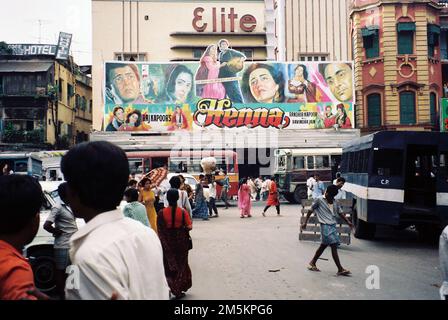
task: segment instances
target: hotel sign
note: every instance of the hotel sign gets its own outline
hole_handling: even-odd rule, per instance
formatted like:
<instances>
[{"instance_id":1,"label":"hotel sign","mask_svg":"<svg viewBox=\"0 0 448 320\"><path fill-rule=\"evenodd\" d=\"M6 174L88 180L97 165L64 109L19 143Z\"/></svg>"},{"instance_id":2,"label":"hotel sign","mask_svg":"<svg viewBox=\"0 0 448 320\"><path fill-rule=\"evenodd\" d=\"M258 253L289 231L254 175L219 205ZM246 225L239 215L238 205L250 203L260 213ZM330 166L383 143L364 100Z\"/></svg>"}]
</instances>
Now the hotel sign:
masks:
<instances>
[{"instance_id":1,"label":"hotel sign","mask_svg":"<svg viewBox=\"0 0 448 320\"><path fill-rule=\"evenodd\" d=\"M46 55L55 56L57 51L57 47L56 45L34 44L10 44L9 43L8 48L12 50L12 54L15 55L25 56L32 55Z\"/></svg>"},{"instance_id":2,"label":"hotel sign","mask_svg":"<svg viewBox=\"0 0 448 320\"><path fill-rule=\"evenodd\" d=\"M235 13L235 10L232 6L227 13L226 8L220 8L220 12L218 13L218 8L214 7L212 8L211 13L206 11L203 7L198 7L194 9L193 14L192 27L198 32L202 32L212 30L211 32L231 32L235 32L235 24L238 23L240 30L247 32L251 32L255 30L257 24L257 20L253 15L247 14L244 15L239 18L239 15ZM226 26L226 22L230 23L230 29L231 30L227 31ZM208 25L211 24L211 27Z\"/></svg>"}]
</instances>

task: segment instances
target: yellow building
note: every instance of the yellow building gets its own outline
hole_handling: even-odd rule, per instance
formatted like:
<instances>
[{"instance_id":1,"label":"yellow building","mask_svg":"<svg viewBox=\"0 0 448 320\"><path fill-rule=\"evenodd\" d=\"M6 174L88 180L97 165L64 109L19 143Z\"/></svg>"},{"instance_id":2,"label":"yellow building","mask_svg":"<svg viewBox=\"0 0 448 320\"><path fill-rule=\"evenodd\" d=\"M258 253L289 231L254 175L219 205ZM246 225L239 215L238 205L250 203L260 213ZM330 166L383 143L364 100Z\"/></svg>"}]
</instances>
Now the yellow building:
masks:
<instances>
[{"instance_id":1,"label":"yellow building","mask_svg":"<svg viewBox=\"0 0 448 320\"><path fill-rule=\"evenodd\" d=\"M46 133L47 137L47 143L56 144L56 134L59 135L61 146L66 147L84 141L88 140L88 135L90 132L92 120L92 92L91 79L81 73L76 65L59 61L55 61L54 72L55 89L57 90L57 100L50 104L47 113L47 129ZM55 122L58 127L55 129ZM57 118L57 122L52 120Z\"/></svg>"},{"instance_id":2,"label":"yellow building","mask_svg":"<svg viewBox=\"0 0 448 320\"><path fill-rule=\"evenodd\" d=\"M393 0L382 1L368 0L356 0L352 2L351 15L352 35L354 47L356 94L356 125L364 132L383 130L438 130L437 119L439 108L438 102L442 95L442 76L440 38L440 15L441 8L436 1L430 0L401 1Z\"/></svg>"},{"instance_id":3,"label":"yellow building","mask_svg":"<svg viewBox=\"0 0 448 320\"><path fill-rule=\"evenodd\" d=\"M158 62L181 61L198 61L207 46L223 38L228 39L232 48L242 51L247 57L249 61L267 60L267 45L265 25L265 1L261 0L206 1L152 0L130 1L105 0L92 0L93 35L93 67L92 71L93 87L93 104L98 107L93 108L93 129L102 130L102 124L104 99L103 95L104 73L104 62L115 60L129 60Z\"/></svg>"},{"instance_id":4,"label":"yellow building","mask_svg":"<svg viewBox=\"0 0 448 320\"><path fill-rule=\"evenodd\" d=\"M92 96L91 81L72 60L57 60L52 52L45 55L38 55L30 51L28 54L16 53L0 55L0 149L7 149L11 148L46 149L54 147L65 149L77 142L86 140L91 129L92 109ZM56 46L48 45L15 44L16 47L40 48L50 48Z\"/></svg>"}]
</instances>

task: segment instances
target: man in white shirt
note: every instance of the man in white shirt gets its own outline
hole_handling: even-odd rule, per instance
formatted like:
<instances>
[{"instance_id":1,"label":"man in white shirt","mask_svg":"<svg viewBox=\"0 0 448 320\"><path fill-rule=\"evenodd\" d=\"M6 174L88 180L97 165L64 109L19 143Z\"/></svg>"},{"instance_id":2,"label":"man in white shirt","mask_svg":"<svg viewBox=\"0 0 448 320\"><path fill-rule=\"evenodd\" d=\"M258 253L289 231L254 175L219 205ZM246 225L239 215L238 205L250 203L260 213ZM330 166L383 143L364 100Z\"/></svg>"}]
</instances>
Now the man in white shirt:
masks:
<instances>
[{"instance_id":1,"label":"man in white shirt","mask_svg":"<svg viewBox=\"0 0 448 320\"><path fill-rule=\"evenodd\" d=\"M169 290L164 271L162 247L157 235L153 230L134 220L125 217L117 207L122 199L129 175L129 167L126 155L119 147L103 141L78 144L64 156L61 162L61 169L68 184L67 195L68 202L76 217L86 220L86 225L72 236L71 241L70 257L73 265L66 283L66 298L70 300L87 299L100 300L118 296L118 299L143 300L157 299L155 300L169 299Z\"/></svg>"},{"instance_id":2,"label":"man in white shirt","mask_svg":"<svg viewBox=\"0 0 448 320\"><path fill-rule=\"evenodd\" d=\"M179 176L173 176L169 181L171 188L176 189L178 190L179 194L179 198L177 202L178 207L186 210L190 216L191 218L192 216L192 211L187 192L183 190L180 190L181 184L181 180ZM167 193L168 189L167 189L164 195L164 206L165 208L169 207L169 205L167 197Z\"/></svg>"},{"instance_id":3,"label":"man in white shirt","mask_svg":"<svg viewBox=\"0 0 448 320\"><path fill-rule=\"evenodd\" d=\"M209 177L209 185L208 183L209 191L209 201L208 199L209 215L210 217L217 217L219 216L217 207L216 206L216 201L217 189L216 191L217 184L213 175L212 177ZM214 216L213 215L214 212Z\"/></svg>"},{"instance_id":4,"label":"man in white shirt","mask_svg":"<svg viewBox=\"0 0 448 320\"><path fill-rule=\"evenodd\" d=\"M313 191L313 187L316 182L315 178L313 173L308 179L306 183L307 187L307 191L308 199L312 198Z\"/></svg>"},{"instance_id":5,"label":"man in white shirt","mask_svg":"<svg viewBox=\"0 0 448 320\"><path fill-rule=\"evenodd\" d=\"M341 177L339 177L332 183L338 187L338 193L334 199L336 199L335 200L346 199L346 191L342 189L346 181L345 178Z\"/></svg>"}]
</instances>

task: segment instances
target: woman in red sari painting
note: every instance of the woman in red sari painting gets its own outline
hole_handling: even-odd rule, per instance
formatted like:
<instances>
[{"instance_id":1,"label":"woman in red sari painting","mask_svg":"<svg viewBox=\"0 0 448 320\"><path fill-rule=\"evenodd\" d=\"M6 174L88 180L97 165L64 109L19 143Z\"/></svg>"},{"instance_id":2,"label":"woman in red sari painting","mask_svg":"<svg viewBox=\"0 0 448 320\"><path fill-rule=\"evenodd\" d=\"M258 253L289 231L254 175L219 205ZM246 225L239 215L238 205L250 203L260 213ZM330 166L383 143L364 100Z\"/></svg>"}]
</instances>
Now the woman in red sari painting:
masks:
<instances>
[{"instance_id":1,"label":"woman in red sari painting","mask_svg":"<svg viewBox=\"0 0 448 320\"><path fill-rule=\"evenodd\" d=\"M352 128L352 125L349 117L345 109L344 103L343 105L342 103L337 105L337 112L335 117L335 121L339 128Z\"/></svg>"},{"instance_id":2,"label":"woman in red sari painting","mask_svg":"<svg viewBox=\"0 0 448 320\"><path fill-rule=\"evenodd\" d=\"M188 130L189 128L188 120L180 106L176 106L171 118L171 123L168 127L167 131L173 131L181 129L184 129Z\"/></svg>"},{"instance_id":3,"label":"woman in red sari painting","mask_svg":"<svg viewBox=\"0 0 448 320\"><path fill-rule=\"evenodd\" d=\"M262 214L264 218L266 212L271 206L275 206L276 207L277 215L280 216L280 205L277 187L277 185L275 181L275 177L271 177L271 181L268 187L269 193L266 205L262 213Z\"/></svg>"},{"instance_id":4,"label":"woman in red sari painting","mask_svg":"<svg viewBox=\"0 0 448 320\"><path fill-rule=\"evenodd\" d=\"M191 271L188 264L188 253L191 248L190 243L189 235L188 231L192 229L192 221L187 211L176 206L179 197L179 193L177 189L170 189L167 193L167 199L170 206L159 211L157 220L158 226L158 233L163 249L165 275L172 294L178 299L183 297L185 293L192 285L192 280Z\"/></svg>"}]
</instances>

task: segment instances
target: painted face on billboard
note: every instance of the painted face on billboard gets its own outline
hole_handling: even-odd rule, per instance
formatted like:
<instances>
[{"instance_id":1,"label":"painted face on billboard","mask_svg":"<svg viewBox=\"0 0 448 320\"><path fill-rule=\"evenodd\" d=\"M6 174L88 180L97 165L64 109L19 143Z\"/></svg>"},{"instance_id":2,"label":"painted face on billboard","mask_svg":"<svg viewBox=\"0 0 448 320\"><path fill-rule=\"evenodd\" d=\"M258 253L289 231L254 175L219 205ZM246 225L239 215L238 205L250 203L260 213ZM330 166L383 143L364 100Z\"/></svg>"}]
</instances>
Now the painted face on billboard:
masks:
<instances>
[{"instance_id":1,"label":"painted face on billboard","mask_svg":"<svg viewBox=\"0 0 448 320\"><path fill-rule=\"evenodd\" d=\"M140 83L138 78L133 69L129 66L122 66L124 67L114 69L109 72L111 72L112 84L115 88L117 93L124 103L132 102L134 100L139 96L140 90Z\"/></svg>"},{"instance_id":2,"label":"painted face on billboard","mask_svg":"<svg viewBox=\"0 0 448 320\"><path fill-rule=\"evenodd\" d=\"M325 79L330 89L335 97L340 101L345 101L343 102L351 101L353 97L352 69L348 65L344 63L338 64L328 64L325 69Z\"/></svg>"},{"instance_id":3,"label":"painted face on billboard","mask_svg":"<svg viewBox=\"0 0 448 320\"><path fill-rule=\"evenodd\" d=\"M139 118L137 114L133 113L135 114L130 115L129 120L129 124L135 125L136 121L137 123L138 118Z\"/></svg>"},{"instance_id":4,"label":"painted face on billboard","mask_svg":"<svg viewBox=\"0 0 448 320\"><path fill-rule=\"evenodd\" d=\"M295 77L298 78L303 78L304 74L304 72L303 67L299 66L295 69Z\"/></svg>"},{"instance_id":5,"label":"painted face on billboard","mask_svg":"<svg viewBox=\"0 0 448 320\"><path fill-rule=\"evenodd\" d=\"M175 82L175 89L174 93L176 100L177 101L181 103L185 102L192 88L192 78L191 74L183 72L178 75L178 76Z\"/></svg>"},{"instance_id":6,"label":"painted face on billboard","mask_svg":"<svg viewBox=\"0 0 448 320\"><path fill-rule=\"evenodd\" d=\"M228 49L229 45L227 41L220 41L219 44L219 49L222 51L224 51Z\"/></svg>"},{"instance_id":7,"label":"painted face on billboard","mask_svg":"<svg viewBox=\"0 0 448 320\"><path fill-rule=\"evenodd\" d=\"M249 79L249 83L251 92L253 96L258 102L265 103L272 103L279 89L279 85L275 82L271 74L268 69L262 68L258 68L251 72Z\"/></svg>"},{"instance_id":8,"label":"painted face on billboard","mask_svg":"<svg viewBox=\"0 0 448 320\"><path fill-rule=\"evenodd\" d=\"M124 122L125 118L124 110L121 108L117 108L117 109L114 114L117 120L122 121L120 122Z\"/></svg>"}]
</instances>

